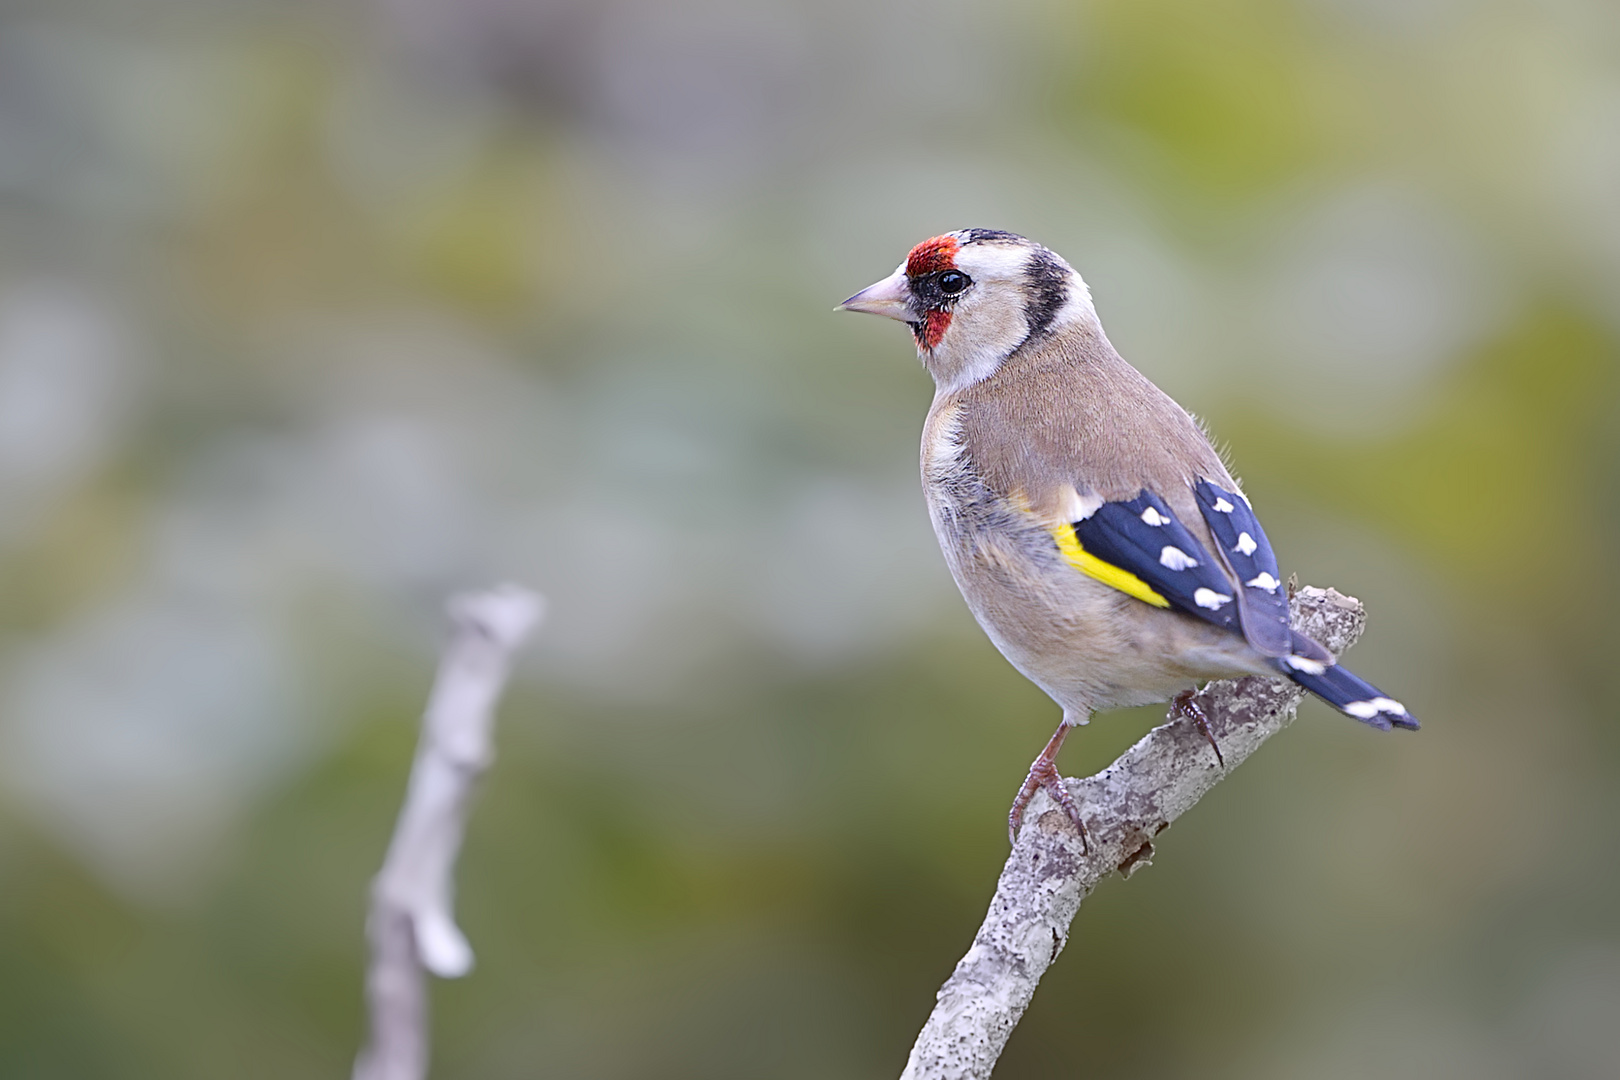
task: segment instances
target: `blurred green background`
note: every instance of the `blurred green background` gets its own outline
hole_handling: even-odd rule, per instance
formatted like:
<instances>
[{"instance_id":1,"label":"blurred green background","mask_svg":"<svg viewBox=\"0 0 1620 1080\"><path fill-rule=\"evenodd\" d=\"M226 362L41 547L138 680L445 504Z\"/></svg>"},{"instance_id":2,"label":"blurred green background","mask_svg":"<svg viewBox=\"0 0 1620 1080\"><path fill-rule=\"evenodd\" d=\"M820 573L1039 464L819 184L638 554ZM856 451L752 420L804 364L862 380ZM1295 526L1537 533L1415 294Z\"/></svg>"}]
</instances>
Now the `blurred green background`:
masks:
<instances>
[{"instance_id":1,"label":"blurred green background","mask_svg":"<svg viewBox=\"0 0 1620 1080\"><path fill-rule=\"evenodd\" d=\"M1315 706L1163 838L1152 870L1100 888L1007 1050L998 1077L1614 1077L1620 1070L1620 738L1613 688L1620 557L1620 9L1610 0L934 0L354 0L344 3L52 0L0 10L0 1076L178 1078L345 1076L360 1038L363 899L397 811L451 591L514 578L553 602L501 714L500 749L461 862L461 913L480 967L434 989L436 1077L890 1078L981 916L1005 853L1006 806L1058 714L979 634L941 565L917 485L915 447L931 389L902 327L830 311L929 234L972 225L1019 230L1062 252L1087 278L1116 345L1227 440L1288 571L1364 598L1373 621L1353 665L1414 708L1425 730L1384 737ZM1100 768L1162 712L1109 715L1069 743L1066 772Z\"/></svg>"}]
</instances>

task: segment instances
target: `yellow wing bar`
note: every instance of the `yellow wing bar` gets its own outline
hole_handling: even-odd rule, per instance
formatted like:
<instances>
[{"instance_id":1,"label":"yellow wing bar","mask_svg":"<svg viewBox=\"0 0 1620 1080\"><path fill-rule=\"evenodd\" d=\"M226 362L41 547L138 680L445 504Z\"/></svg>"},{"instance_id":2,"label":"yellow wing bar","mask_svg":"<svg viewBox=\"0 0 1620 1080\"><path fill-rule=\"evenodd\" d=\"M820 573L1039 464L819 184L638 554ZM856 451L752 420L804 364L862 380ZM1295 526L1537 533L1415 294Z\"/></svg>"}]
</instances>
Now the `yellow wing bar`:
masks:
<instances>
[{"instance_id":1,"label":"yellow wing bar","mask_svg":"<svg viewBox=\"0 0 1620 1080\"><path fill-rule=\"evenodd\" d=\"M1060 551L1068 563L1083 573L1132 597L1158 607L1167 608L1171 606L1169 601L1140 578L1128 571L1105 561L1085 550L1080 543L1072 525L1048 526Z\"/></svg>"}]
</instances>

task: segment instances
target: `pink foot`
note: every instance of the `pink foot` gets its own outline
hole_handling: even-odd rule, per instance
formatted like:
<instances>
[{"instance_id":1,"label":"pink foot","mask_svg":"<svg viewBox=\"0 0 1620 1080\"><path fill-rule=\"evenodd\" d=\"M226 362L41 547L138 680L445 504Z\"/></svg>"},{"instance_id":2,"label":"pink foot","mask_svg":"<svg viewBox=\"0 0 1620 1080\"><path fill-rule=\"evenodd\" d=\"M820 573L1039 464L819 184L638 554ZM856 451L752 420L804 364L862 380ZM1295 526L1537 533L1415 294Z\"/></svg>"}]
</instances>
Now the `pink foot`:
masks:
<instances>
[{"instance_id":1,"label":"pink foot","mask_svg":"<svg viewBox=\"0 0 1620 1080\"><path fill-rule=\"evenodd\" d=\"M1009 840L1015 843L1027 807L1037 790L1045 790L1066 813L1075 826L1082 842L1083 853L1090 854L1089 837L1084 821L1074 800L1064 785L1055 765L1055 759L1067 730L1067 725L1062 725L1031 766L1029 772L1015 799L1009 814Z\"/></svg>"}]
</instances>

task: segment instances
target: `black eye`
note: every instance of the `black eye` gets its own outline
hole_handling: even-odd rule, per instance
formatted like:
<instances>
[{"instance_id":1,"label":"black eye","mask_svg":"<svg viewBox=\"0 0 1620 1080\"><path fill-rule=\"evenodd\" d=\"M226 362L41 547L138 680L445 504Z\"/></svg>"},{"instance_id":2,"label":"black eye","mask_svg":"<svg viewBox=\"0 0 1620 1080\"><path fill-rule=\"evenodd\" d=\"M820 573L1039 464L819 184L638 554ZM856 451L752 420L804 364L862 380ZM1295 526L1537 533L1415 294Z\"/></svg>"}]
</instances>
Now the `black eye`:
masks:
<instances>
[{"instance_id":1,"label":"black eye","mask_svg":"<svg viewBox=\"0 0 1620 1080\"><path fill-rule=\"evenodd\" d=\"M941 291L950 297L962 293L971 283L970 278L959 271L950 270L941 273L937 279L937 283Z\"/></svg>"}]
</instances>

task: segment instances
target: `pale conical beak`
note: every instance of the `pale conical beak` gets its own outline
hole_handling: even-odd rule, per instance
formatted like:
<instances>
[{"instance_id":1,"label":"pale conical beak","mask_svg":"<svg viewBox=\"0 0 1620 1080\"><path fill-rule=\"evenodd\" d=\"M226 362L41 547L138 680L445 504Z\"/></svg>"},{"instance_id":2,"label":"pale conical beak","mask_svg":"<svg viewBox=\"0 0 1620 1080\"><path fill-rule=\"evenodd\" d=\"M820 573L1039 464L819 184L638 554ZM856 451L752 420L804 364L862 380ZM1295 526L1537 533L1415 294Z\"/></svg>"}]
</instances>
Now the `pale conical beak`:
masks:
<instances>
[{"instance_id":1,"label":"pale conical beak","mask_svg":"<svg viewBox=\"0 0 1620 1080\"><path fill-rule=\"evenodd\" d=\"M916 322L919 318L912 305L912 297L907 277L902 267L889 276L851 296L835 309L875 314L906 322Z\"/></svg>"}]
</instances>

